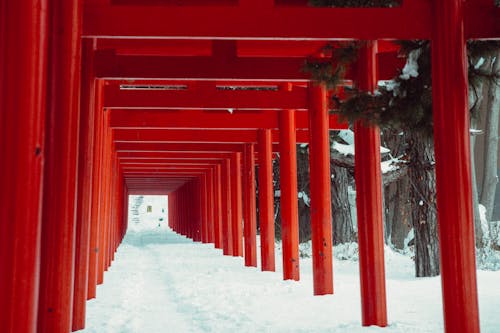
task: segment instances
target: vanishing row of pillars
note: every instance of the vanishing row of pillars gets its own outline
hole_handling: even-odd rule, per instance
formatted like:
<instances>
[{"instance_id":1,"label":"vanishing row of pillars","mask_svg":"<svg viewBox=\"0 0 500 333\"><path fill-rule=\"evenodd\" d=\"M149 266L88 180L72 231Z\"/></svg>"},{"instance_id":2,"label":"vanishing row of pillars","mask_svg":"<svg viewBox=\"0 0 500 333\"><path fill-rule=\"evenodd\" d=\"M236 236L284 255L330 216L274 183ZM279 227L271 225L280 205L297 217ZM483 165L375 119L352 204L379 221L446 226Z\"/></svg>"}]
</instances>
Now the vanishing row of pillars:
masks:
<instances>
[{"instance_id":1,"label":"vanishing row of pillars","mask_svg":"<svg viewBox=\"0 0 500 333\"><path fill-rule=\"evenodd\" d=\"M254 144L244 144L243 153L235 152L228 158L212 166L204 173L169 194L169 226L175 231L196 241L215 244L216 248L222 249L224 255L244 256L246 266L257 266L256 225L255 152L258 151L259 208L259 219L261 242L262 271L274 271L274 202L271 129L259 129L257 149ZM361 277L362 289L363 325L387 325L384 269L381 178L380 161L380 141L378 129L358 124L356 128L357 139L364 144L357 145L357 164L364 166L358 169L356 180L359 190L358 212L361 219L359 232L363 235L360 239L360 248L363 265ZM310 176L312 245L314 295L333 294L332 236L330 184L330 164L329 121L325 86L311 86L309 115L310 131ZM295 110L282 110L280 114L279 146L280 166L280 193L283 279L300 280L296 141ZM371 62L370 73L374 73L375 44L371 43L364 50L362 57L364 62ZM376 83L375 76L366 77L361 85L373 88Z\"/></svg>"},{"instance_id":2,"label":"vanishing row of pillars","mask_svg":"<svg viewBox=\"0 0 500 333\"><path fill-rule=\"evenodd\" d=\"M4 332L66 332L83 327L85 299L95 297L95 285L103 281L103 273L110 265L115 251L125 232L124 188L105 113L92 113L95 106L90 95L97 91L91 78L80 78L80 55L86 62L92 42L87 40L81 53L81 1L17 0L0 3L0 149L2 156L0 167L0 296L0 326ZM436 154L437 193L444 315L446 332L479 332L472 215L469 128L467 105L467 79L462 0L448 0L435 2L432 46L434 119ZM356 166L363 325L386 325L381 220L380 189L377 130L356 124L356 141ZM198 229L193 226L184 231L208 241L217 239L217 224L208 224L211 218L221 216L219 243L225 254L241 256L243 252L242 233L249 233L248 245L250 254L254 249L252 224L242 229L242 198L249 199L242 191L241 157L235 156L215 170L191 184L200 194L199 216ZM314 294L332 293L330 206L325 204L329 194L325 161L327 157L324 108L313 106L323 100L311 97L311 162L311 221L313 242ZM284 111L281 116L280 149L282 187L284 278L299 279L296 204L297 197L293 111ZM272 204L269 188L269 156L263 142L270 134L263 131L258 148L262 174L261 188L267 186L259 202L261 206L260 221L271 220ZM274 266L271 256L272 230L269 222L261 227L266 270ZM180 191L174 194L174 223L183 220ZM215 202L221 201L221 205L209 213L206 207L215 207L205 202L207 191ZM323 94L317 86L312 96ZM82 99L78 98L82 81ZM253 265L253 256L249 255L249 264ZM366 59L372 59L371 53L367 52ZM93 100L99 102L97 94Z\"/></svg>"},{"instance_id":3,"label":"vanishing row of pillars","mask_svg":"<svg viewBox=\"0 0 500 333\"><path fill-rule=\"evenodd\" d=\"M102 100L100 83L95 81L89 65L94 50L92 40L81 40L81 1L15 1L2 1L0 9L0 111L0 149L2 156L0 167L0 286L0 331L11 333L25 332L52 333L67 332L83 329L85 321L85 302L96 295L96 285L103 282L103 277L126 230L124 201L127 194L112 145L112 140L106 113L96 113ZM86 70L80 71L82 61Z\"/></svg>"}]
</instances>

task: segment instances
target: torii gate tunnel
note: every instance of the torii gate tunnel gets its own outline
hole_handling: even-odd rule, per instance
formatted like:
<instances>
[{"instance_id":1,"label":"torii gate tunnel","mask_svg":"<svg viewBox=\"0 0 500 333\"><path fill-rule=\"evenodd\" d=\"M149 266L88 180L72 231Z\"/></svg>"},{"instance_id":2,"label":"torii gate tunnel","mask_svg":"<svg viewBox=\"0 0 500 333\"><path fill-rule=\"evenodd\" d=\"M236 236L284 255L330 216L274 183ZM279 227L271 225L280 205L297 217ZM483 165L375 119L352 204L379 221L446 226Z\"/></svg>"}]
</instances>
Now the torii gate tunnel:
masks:
<instances>
[{"instance_id":1,"label":"torii gate tunnel","mask_svg":"<svg viewBox=\"0 0 500 333\"><path fill-rule=\"evenodd\" d=\"M86 300L93 298L127 229L127 198L129 194L169 194L169 224L176 232L223 249L225 255L244 256L245 266L257 265L255 167L258 163L262 270L274 271L274 248L272 160L275 152L280 154L283 279L299 280L296 154L296 142L309 143L314 295L333 294L329 152L328 130L347 127L327 112L327 92L324 86L312 84L308 75L300 71L305 58L314 56L326 42L349 39L369 40L360 52L359 66L348 77L362 89L373 90L378 80L393 77L400 63L389 39L429 39L432 44L432 68L438 212L445 331L450 332L479 332L472 209L465 39L500 39L500 11L491 0L450 0L432 1L406 0L396 8L313 8L304 0L57 0L5 0L0 3L0 319L1 332L63 333L84 328ZM362 313L362 325L387 326L383 244L379 129L355 124L355 153Z\"/></svg>"}]
</instances>

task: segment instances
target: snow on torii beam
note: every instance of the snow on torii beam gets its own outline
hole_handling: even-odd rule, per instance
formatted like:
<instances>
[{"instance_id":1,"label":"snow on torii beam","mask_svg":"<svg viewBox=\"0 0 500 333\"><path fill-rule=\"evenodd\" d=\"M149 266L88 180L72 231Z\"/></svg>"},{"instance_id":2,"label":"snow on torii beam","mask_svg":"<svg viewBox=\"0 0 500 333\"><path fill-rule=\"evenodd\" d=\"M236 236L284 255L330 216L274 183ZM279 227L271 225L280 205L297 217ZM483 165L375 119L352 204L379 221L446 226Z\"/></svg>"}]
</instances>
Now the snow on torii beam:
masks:
<instances>
[{"instance_id":1,"label":"snow on torii beam","mask_svg":"<svg viewBox=\"0 0 500 333\"><path fill-rule=\"evenodd\" d=\"M106 38L119 37L168 37L210 39L344 39L431 39L432 7L430 1L412 0L405 0L401 7L389 8L317 8L305 6L285 6L275 5L273 0L255 2L247 1L238 6L131 6L97 4L85 3L83 37L102 37ZM466 38L489 38L498 37L500 30L500 11L493 6L493 1L477 0L466 2Z\"/></svg>"},{"instance_id":2,"label":"snow on torii beam","mask_svg":"<svg viewBox=\"0 0 500 333\"><path fill-rule=\"evenodd\" d=\"M174 111L150 110L142 110L110 109L110 127L114 129L139 129L143 128L170 129L178 128L205 129L273 129L279 129L279 111L248 112L242 111L236 111L231 114L227 110L223 111L178 110ZM296 112L296 128L300 130L305 130L309 128L307 112ZM330 129L345 129L347 124L339 123L337 115L329 115Z\"/></svg>"}]
</instances>

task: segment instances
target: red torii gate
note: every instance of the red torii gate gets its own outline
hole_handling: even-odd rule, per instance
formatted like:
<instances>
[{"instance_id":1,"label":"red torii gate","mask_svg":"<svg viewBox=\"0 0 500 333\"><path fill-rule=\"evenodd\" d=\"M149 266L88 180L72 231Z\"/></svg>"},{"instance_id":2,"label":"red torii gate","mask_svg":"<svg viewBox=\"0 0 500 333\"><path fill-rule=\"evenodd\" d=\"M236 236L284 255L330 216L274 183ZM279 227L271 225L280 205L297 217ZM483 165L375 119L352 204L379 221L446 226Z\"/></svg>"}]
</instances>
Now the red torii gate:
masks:
<instances>
[{"instance_id":1,"label":"red torii gate","mask_svg":"<svg viewBox=\"0 0 500 333\"><path fill-rule=\"evenodd\" d=\"M90 0L84 1L19 0L2 2L0 6L0 46L3 51L0 70L1 130L0 148L7 163L0 163L0 178L3 185L0 197L0 267L7 267L7 272L0 275L0 321L7 332L64 332L83 327L85 298L95 296L95 283L102 283L104 270L110 265L114 252L125 232L125 179L132 190L146 185L150 170L139 176L144 179L134 185L134 177L125 177L119 157L121 153L113 149L115 132L109 127L114 110L98 112L103 109L103 82L94 78L112 79L118 73L121 79L192 80L307 82L306 75L290 71L299 61L290 58L308 54L307 41L319 42L338 39L430 39L432 43L435 142L441 258L445 325L448 332L479 332L471 200L465 58L465 38L500 38L500 11L488 0L469 1L451 0L432 3L408 0L399 8L313 8L304 6L305 1L268 0L212 1L201 5L195 1L181 7L153 0L140 4L134 0ZM326 199L327 156L325 147L327 128L326 108L318 105L310 110L311 177L318 180L311 189L313 217L313 235L328 234L329 210L318 198ZM285 174L289 188L283 190L286 204L295 201L293 167L295 119L290 111L280 111L279 125L259 131L259 162L266 167L266 180L270 179L267 167L271 158L271 128L278 128ZM373 230L362 221L365 215L377 231L381 222L379 172L357 167L356 178L366 197L366 205L358 203L360 226ZM372 307L363 308L363 324L386 325L382 274L378 273L361 287L364 300L375 300ZM356 164L378 166L378 130L358 125L356 129L357 149ZM329 293L330 281L316 281L316 276L328 277L329 264L315 261L315 293ZM194 170L177 172L165 185L172 191L189 179L200 179ZM360 257L372 255L374 260L381 258L380 241L365 249L360 229ZM164 64L164 55L180 56L177 68L152 66ZM375 69L364 71L370 76L358 82L361 87L373 89ZM368 46L362 64L372 64L373 51ZM223 159L222 168L226 173L237 168L227 166L234 153ZM276 64L270 67L264 58L277 55ZM291 267L289 278L298 278L298 271ZM313 240L315 257L322 245ZM311 95L325 94L321 88L315 87ZM182 59L186 55L212 59ZM282 52L273 43L287 45ZM361 274L367 265L360 259ZM84 65L80 78L80 54ZM148 179L154 181L163 178L158 175ZM174 41L162 45L157 40ZM132 69L133 60L141 66ZM268 212L272 210L272 203L267 202ZM171 204L183 202L177 197ZM224 40L237 40L235 45ZM312 98L312 103L325 98ZM111 48L118 52L103 52ZM78 97L81 82L80 103Z\"/></svg>"}]
</instances>

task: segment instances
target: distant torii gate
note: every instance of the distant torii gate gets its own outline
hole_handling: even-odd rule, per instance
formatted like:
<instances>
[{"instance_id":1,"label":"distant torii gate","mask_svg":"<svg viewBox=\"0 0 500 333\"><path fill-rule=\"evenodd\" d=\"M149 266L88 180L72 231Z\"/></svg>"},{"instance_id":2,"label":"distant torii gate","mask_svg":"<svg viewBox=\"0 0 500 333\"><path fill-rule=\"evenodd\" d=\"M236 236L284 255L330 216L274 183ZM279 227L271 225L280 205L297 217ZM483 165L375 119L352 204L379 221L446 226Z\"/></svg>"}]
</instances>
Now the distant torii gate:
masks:
<instances>
[{"instance_id":1,"label":"distant torii gate","mask_svg":"<svg viewBox=\"0 0 500 333\"><path fill-rule=\"evenodd\" d=\"M92 298L126 230L126 194L166 190L170 196L171 226L198 240L197 230L202 230L201 241L211 242L226 243L226 254L241 254L241 209L239 164L244 153L246 207L253 207L253 141L234 144L200 139L186 144L185 137L170 143L130 142L131 133L121 129L139 121L137 126L181 129L189 122L206 120L195 127L217 130L257 129L259 182L265 193L260 196L261 221L272 221L272 130L277 130L281 163L283 220L292 237L284 237L284 257L297 262L285 262L285 278L298 279L297 238L294 222L297 200L295 157L296 129L308 130L311 156L311 215L315 295L333 292L331 257L331 233L328 128L325 88L313 85L306 94L300 91L310 79L298 70L304 57L314 53L322 43L339 39L429 39L432 43L433 92L438 212L445 330L449 332L479 332L472 215L465 39L500 39L500 11L491 0L447 0L431 2L406 0L397 8L315 8L306 6L306 0L212 0L202 5L195 1L179 6L156 0L11 0L0 4L0 149L4 162L0 164L0 267L5 268L0 275L0 324L4 332L65 332L84 328L86 298ZM386 325L378 129L356 125L356 160L363 325ZM230 86L244 81L277 84L279 91L216 91L204 105L192 105L191 85L197 85L197 92L207 92L208 82ZM141 161L133 172L127 158L159 159L167 156L178 159L216 159L215 167L209 162L198 167L175 162L176 170L153 171ZM375 42L362 49L358 85L367 91L376 87ZM148 101L141 98L142 92L119 92L113 84L153 85L164 80L187 86L187 91L162 91ZM238 101L250 109L232 114L202 110L224 108ZM189 211L185 206L193 193L198 193L200 209ZM245 230L251 240L255 232L251 208ZM273 269L270 247L265 251L265 269ZM268 245L272 223L266 224L263 243ZM250 255L247 264L255 263L254 246L249 242ZM383 65L379 78L391 72ZM178 109L169 111L149 110L162 107ZM223 120L229 115L245 120ZM166 119L176 112L184 116ZM258 100L257 95L274 100ZM186 115L203 118L186 119Z\"/></svg>"}]
</instances>

